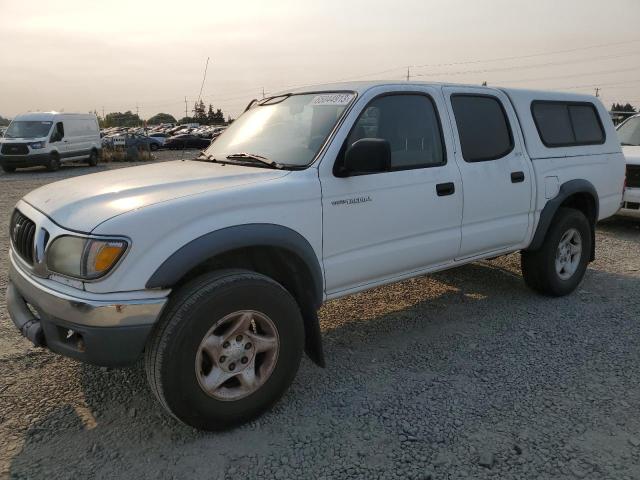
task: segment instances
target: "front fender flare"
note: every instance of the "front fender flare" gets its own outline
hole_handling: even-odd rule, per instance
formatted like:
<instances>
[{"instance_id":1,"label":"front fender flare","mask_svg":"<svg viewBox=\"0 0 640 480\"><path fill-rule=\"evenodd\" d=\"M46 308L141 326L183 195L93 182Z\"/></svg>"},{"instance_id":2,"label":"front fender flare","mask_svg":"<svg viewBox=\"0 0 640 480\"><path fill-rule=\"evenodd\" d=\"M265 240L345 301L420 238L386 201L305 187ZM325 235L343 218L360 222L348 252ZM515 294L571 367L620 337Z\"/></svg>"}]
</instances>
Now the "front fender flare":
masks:
<instances>
[{"instance_id":1,"label":"front fender flare","mask_svg":"<svg viewBox=\"0 0 640 480\"><path fill-rule=\"evenodd\" d=\"M173 286L190 271L204 261L226 252L242 248L257 246L277 247L286 249L299 256L306 264L313 280L314 306L318 308L322 304L323 294L323 275L319 261L313 249L307 240L297 232L287 227L274 224L246 224L224 228L208 233L187 243L181 247L162 263L149 279L146 284L146 288L164 288Z\"/></svg>"}]
</instances>

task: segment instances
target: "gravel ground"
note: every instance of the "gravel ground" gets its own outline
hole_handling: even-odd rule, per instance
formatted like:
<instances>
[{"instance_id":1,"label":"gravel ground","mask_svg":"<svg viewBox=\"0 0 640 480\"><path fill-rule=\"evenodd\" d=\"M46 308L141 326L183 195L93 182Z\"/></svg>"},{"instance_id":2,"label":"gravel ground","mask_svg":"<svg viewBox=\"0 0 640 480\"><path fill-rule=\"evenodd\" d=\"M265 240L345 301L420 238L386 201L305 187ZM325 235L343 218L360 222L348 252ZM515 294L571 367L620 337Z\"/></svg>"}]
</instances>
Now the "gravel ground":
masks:
<instances>
[{"instance_id":1,"label":"gravel ground","mask_svg":"<svg viewBox=\"0 0 640 480\"><path fill-rule=\"evenodd\" d=\"M559 299L544 298L529 291L522 281L517 254L391 285L328 303L320 312L328 367L321 370L305 359L292 389L272 411L242 428L215 434L200 433L166 417L148 391L142 369L107 370L78 363L30 346L12 327L4 302L7 267L7 222L12 206L29 190L58 179L88 173L88 168L78 166L51 173L32 170L0 178L0 478L134 478L138 479L229 478L392 478L439 479L472 478L640 479L640 388L637 381L640 364L640 222L618 218L599 224L597 236L597 261L591 264L583 284L575 294ZM112 164L101 169L132 165ZM159 153L163 159L177 154Z\"/></svg>"}]
</instances>

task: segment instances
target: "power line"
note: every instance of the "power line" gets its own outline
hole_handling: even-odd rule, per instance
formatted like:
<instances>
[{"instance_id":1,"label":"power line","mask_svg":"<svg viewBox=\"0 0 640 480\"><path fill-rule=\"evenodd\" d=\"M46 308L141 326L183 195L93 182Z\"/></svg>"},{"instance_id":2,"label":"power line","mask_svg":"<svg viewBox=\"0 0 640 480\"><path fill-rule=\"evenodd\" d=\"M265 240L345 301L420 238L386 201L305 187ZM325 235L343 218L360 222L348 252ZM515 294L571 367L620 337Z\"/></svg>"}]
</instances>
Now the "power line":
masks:
<instances>
[{"instance_id":1,"label":"power line","mask_svg":"<svg viewBox=\"0 0 640 480\"><path fill-rule=\"evenodd\" d=\"M426 67L437 67L452 66L502 61L531 58L542 56L553 55L565 53L572 53L577 51L581 51L606 47L640 42L640 39L631 40L586 46L569 49L543 52L524 55L510 56L487 59L457 62L434 64L412 65L417 68Z\"/></svg>"},{"instance_id":2,"label":"power line","mask_svg":"<svg viewBox=\"0 0 640 480\"><path fill-rule=\"evenodd\" d=\"M566 60L533 64L526 65L502 67L487 69L469 70L465 70L450 72L440 72L425 74L414 74L414 76L421 77L427 77L453 75L458 75L478 73L484 73L508 71L518 70L560 65L576 64L595 61L593 60L614 59L621 58L640 54L640 52L631 52L626 54L616 55L610 55L572 60Z\"/></svg>"}]
</instances>

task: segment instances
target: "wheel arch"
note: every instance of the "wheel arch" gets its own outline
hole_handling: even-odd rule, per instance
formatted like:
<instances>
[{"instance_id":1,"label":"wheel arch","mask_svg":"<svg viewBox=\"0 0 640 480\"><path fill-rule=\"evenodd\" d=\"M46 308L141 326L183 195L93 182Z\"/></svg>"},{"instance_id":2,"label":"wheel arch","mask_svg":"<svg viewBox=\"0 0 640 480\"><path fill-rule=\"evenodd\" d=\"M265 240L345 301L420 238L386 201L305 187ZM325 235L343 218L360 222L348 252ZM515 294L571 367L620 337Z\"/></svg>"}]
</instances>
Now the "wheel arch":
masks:
<instances>
[{"instance_id":1,"label":"wheel arch","mask_svg":"<svg viewBox=\"0 0 640 480\"><path fill-rule=\"evenodd\" d=\"M533 251L540 248L552 222L559 208L564 207L574 208L584 213L590 223L592 239L590 257L590 261L595 260L595 228L599 215L599 198L596 189L592 183L583 179L576 179L563 183L560 188L558 195L547 202L540 215L540 218L532 242L526 250Z\"/></svg>"},{"instance_id":2,"label":"wheel arch","mask_svg":"<svg viewBox=\"0 0 640 480\"><path fill-rule=\"evenodd\" d=\"M308 356L321 367L325 365L317 312L323 301L324 284L322 270L317 256L308 241L299 233L287 227L274 224L247 224L224 228L204 235L191 241L180 248L164 261L146 282L146 288L174 288L205 272L227 268L242 268L266 275L279 282L294 296L301 310L305 325L305 349Z\"/></svg>"}]
</instances>

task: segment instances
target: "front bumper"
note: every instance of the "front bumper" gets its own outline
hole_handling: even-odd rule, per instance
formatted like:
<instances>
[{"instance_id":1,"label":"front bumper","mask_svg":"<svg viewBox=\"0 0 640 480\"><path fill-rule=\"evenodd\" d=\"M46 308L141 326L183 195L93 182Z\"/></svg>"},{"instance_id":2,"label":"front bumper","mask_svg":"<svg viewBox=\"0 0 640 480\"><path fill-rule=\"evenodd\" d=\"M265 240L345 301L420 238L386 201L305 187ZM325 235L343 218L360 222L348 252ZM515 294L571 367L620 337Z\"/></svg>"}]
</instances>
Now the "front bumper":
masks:
<instances>
[{"instance_id":1,"label":"front bumper","mask_svg":"<svg viewBox=\"0 0 640 480\"><path fill-rule=\"evenodd\" d=\"M640 217L640 188L626 188L623 197L623 202L621 210L619 212L620 214L633 216Z\"/></svg>"},{"instance_id":2,"label":"front bumper","mask_svg":"<svg viewBox=\"0 0 640 480\"><path fill-rule=\"evenodd\" d=\"M12 261L9 274L9 283L7 289L7 307L12 320L22 334L38 346L45 346L57 353L88 363L105 366L123 366L135 363L142 353L150 332L159 317L166 302L166 298L143 299L122 301L106 301L95 298L88 299L75 297L55 291L38 283L20 270Z\"/></svg>"},{"instance_id":3,"label":"front bumper","mask_svg":"<svg viewBox=\"0 0 640 480\"><path fill-rule=\"evenodd\" d=\"M47 166L50 159L50 154L46 153L38 154L30 153L26 155L6 155L0 154L0 165L8 167L13 167L18 168L36 166Z\"/></svg>"}]
</instances>

